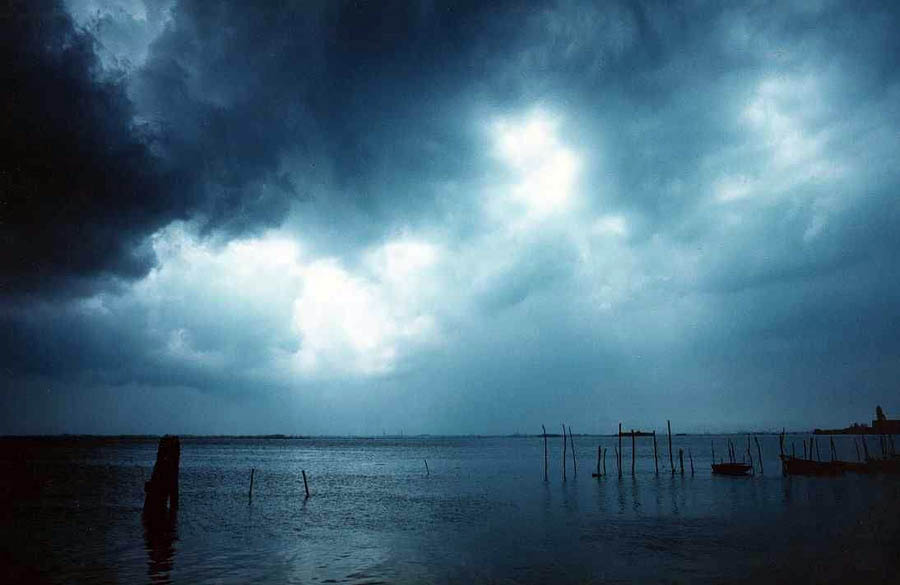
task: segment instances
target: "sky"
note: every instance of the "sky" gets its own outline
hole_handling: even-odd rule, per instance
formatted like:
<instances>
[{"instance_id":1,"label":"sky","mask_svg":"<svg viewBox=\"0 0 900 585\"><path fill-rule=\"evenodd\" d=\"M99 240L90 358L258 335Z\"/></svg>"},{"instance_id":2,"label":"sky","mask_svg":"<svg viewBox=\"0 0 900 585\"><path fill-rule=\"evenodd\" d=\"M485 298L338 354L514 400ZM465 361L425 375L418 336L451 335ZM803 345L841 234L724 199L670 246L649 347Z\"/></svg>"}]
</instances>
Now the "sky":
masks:
<instances>
[{"instance_id":1,"label":"sky","mask_svg":"<svg viewBox=\"0 0 900 585\"><path fill-rule=\"evenodd\" d=\"M701 432L839 427L872 420L876 403L892 418L900 417L900 20L897 3L812 1L748 2L220 2L161 0L33 0L13 3L0 20L3 67L0 253L0 434L98 433L287 434L526 434L568 423L576 433L632 428Z\"/></svg>"}]
</instances>

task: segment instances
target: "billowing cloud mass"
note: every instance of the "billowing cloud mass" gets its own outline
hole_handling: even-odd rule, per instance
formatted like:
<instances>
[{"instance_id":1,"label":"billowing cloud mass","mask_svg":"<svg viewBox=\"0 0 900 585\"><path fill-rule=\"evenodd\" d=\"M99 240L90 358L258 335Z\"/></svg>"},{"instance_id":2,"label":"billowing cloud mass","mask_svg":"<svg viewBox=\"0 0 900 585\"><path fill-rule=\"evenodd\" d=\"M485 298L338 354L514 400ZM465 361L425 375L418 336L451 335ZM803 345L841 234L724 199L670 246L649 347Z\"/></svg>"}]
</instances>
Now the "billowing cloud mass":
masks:
<instances>
[{"instance_id":1,"label":"billowing cloud mass","mask_svg":"<svg viewBox=\"0 0 900 585\"><path fill-rule=\"evenodd\" d=\"M132 0L15 1L0 22L4 73L2 132L7 146L2 175L2 367L0 433L482 433L529 432L565 420L577 431L610 432L619 419L650 428L669 418L683 431L844 425L869 418L875 405L899 413L900 337L900 166L900 11L891 3L792 2L740 6L685 2L397 3Z\"/></svg>"}]
</instances>

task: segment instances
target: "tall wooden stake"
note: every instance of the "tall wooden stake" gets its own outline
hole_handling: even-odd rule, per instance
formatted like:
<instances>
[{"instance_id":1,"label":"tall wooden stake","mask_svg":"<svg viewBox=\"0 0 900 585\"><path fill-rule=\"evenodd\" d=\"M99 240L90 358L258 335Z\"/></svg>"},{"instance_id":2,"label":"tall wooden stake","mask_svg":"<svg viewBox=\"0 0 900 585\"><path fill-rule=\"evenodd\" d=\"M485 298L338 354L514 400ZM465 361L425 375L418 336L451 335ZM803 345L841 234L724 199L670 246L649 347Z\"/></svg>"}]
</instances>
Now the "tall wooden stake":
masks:
<instances>
[{"instance_id":1,"label":"tall wooden stake","mask_svg":"<svg viewBox=\"0 0 900 585\"><path fill-rule=\"evenodd\" d=\"M833 437L829 436L830 445L831 457L831 462L835 461L836 457L836 451L835 444L833 440Z\"/></svg>"},{"instance_id":2,"label":"tall wooden stake","mask_svg":"<svg viewBox=\"0 0 900 585\"><path fill-rule=\"evenodd\" d=\"M423 459L426 469L426 475L429 476L430 476L430 470L428 466L427 459Z\"/></svg>"},{"instance_id":3,"label":"tall wooden stake","mask_svg":"<svg viewBox=\"0 0 900 585\"><path fill-rule=\"evenodd\" d=\"M548 452L547 435L545 426L542 424L543 435L544 445L544 482L548 481Z\"/></svg>"},{"instance_id":4,"label":"tall wooden stake","mask_svg":"<svg viewBox=\"0 0 900 585\"><path fill-rule=\"evenodd\" d=\"M756 445L758 453L758 457L760 469L760 473L764 475L764 471L763 460L761 455L761 451L760 444L757 437L755 435L754 437L754 441Z\"/></svg>"},{"instance_id":5,"label":"tall wooden stake","mask_svg":"<svg viewBox=\"0 0 900 585\"><path fill-rule=\"evenodd\" d=\"M563 434L562 432L563 446L562 470L563 472L563 481L566 481L566 467L567 445L566 428L564 424L562 426Z\"/></svg>"},{"instance_id":6,"label":"tall wooden stake","mask_svg":"<svg viewBox=\"0 0 900 585\"><path fill-rule=\"evenodd\" d=\"M854 436L854 439L853 439L856 452L857 458L858 461L862 461L859 449L859 445L857 440Z\"/></svg>"},{"instance_id":7,"label":"tall wooden stake","mask_svg":"<svg viewBox=\"0 0 900 585\"><path fill-rule=\"evenodd\" d=\"M571 447L573 463L573 468L574 476L577 477L577 463L576 454L573 435L572 433L571 426L569 426L568 431L569 435L569 439Z\"/></svg>"},{"instance_id":8,"label":"tall wooden stake","mask_svg":"<svg viewBox=\"0 0 900 585\"><path fill-rule=\"evenodd\" d=\"M655 472L657 476L659 471L658 468L657 442L656 436L654 429L653 434L653 442L654 454Z\"/></svg>"},{"instance_id":9,"label":"tall wooden stake","mask_svg":"<svg viewBox=\"0 0 900 585\"><path fill-rule=\"evenodd\" d=\"M714 441L711 440L711 449L712 463L715 464L715 458Z\"/></svg>"},{"instance_id":10,"label":"tall wooden stake","mask_svg":"<svg viewBox=\"0 0 900 585\"><path fill-rule=\"evenodd\" d=\"M307 476L306 475L305 470L301 470L305 490L306 498L310 497L308 486Z\"/></svg>"},{"instance_id":11,"label":"tall wooden stake","mask_svg":"<svg viewBox=\"0 0 900 585\"><path fill-rule=\"evenodd\" d=\"M596 475L598 478L601 477L601 462L602 450L602 446L598 445L597 457L596 468Z\"/></svg>"},{"instance_id":12,"label":"tall wooden stake","mask_svg":"<svg viewBox=\"0 0 900 585\"><path fill-rule=\"evenodd\" d=\"M815 446L816 456L816 460L821 462L821 458L818 445L816 438L812 438L813 442Z\"/></svg>"},{"instance_id":13,"label":"tall wooden stake","mask_svg":"<svg viewBox=\"0 0 900 585\"><path fill-rule=\"evenodd\" d=\"M631 430L632 448L632 455L631 468L631 472L634 477L635 474L635 457L636 459L635 450L635 434L634 429Z\"/></svg>"},{"instance_id":14,"label":"tall wooden stake","mask_svg":"<svg viewBox=\"0 0 900 585\"><path fill-rule=\"evenodd\" d=\"M619 423L618 432L618 443L617 458L618 474L621 479L622 475L622 428L621 423Z\"/></svg>"},{"instance_id":15,"label":"tall wooden stake","mask_svg":"<svg viewBox=\"0 0 900 585\"><path fill-rule=\"evenodd\" d=\"M253 468L252 467L251 472L250 483L248 499L248 503L252 502L253 489L254 479L255 469Z\"/></svg>"},{"instance_id":16,"label":"tall wooden stake","mask_svg":"<svg viewBox=\"0 0 900 585\"><path fill-rule=\"evenodd\" d=\"M690 448L689 449L689 456L691 473L692 477L694 474L694 467L693 463L692 452Z\"/></svg>"},{"instance_id":17,"label":"tall wooden stake","mask_svg":"<svg viewBox=\"0 0 900 585\"><path fill-rule=\"evenodd\" d=\"M865 459L865 461L869 461L870 458L869 453L867 446L867 441L865 435L860 435L860 438L862 443Z\"/></svg>"},{"instance_id":18,"label":"tall wooden stake","mask_svg":"<svg viewBox=\"0 0 900 585\"><path fill-rule=\"evenodd\" d=\"M614 447L614 453L616 456L617 465L618 471L618 477L621 478L622 476L620 461L620 454L617 447L615 445Z\"/></svg>"},{"instance_id":19,"label":"tall wooden stake","mask_svg":"<svg viewBox=\"0 0 900 585\"><path fill-rule=\"evenodd\" d=\"M673 459L672 446L671 429L671 425L669 420L667 420L668 438L668 444L670 464L671 472L673 476L675 473L675 469Z\"/></svg>"},{"instance_id":20,"label":"tall wooden stake","mask_svg":"<svg viewBox=\"0 0 900 585\"><path fill-rule=\"evenodd\" d=\"M605 466L606 458L607 448L604 448L603 451L603 462L602 460L603 475L606 476L606 464Z\"/></svg>"}]
</instances>

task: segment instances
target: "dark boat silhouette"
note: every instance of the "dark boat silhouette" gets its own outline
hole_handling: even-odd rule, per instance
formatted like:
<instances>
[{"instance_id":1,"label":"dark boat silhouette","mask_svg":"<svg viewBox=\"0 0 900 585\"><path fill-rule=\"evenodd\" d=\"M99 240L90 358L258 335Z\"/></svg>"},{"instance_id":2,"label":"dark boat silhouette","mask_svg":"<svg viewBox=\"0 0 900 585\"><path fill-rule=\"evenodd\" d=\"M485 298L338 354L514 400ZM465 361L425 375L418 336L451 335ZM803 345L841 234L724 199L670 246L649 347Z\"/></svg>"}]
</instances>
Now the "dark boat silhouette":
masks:
<instances>
[{"instance_id":1,"label":"dark boat silhouette","mask_svg":"<svg viewBox=\"0 0 900 585\"><path fill-rule=\"evenodd\" d=\"M743 463L729 462L725 462L721 463L712 463L712 471L714 474L734 476L743 476L748 474L751 470L751 465Z\"/></svg>"}]
</instances>

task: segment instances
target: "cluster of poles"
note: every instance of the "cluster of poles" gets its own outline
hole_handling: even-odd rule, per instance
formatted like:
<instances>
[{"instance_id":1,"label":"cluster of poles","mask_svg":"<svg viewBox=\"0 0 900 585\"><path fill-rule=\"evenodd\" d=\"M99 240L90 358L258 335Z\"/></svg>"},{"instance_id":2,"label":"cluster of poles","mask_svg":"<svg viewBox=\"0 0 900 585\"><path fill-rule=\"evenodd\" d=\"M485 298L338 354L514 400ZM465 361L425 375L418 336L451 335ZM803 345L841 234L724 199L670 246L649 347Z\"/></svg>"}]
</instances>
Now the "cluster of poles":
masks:
<instances>
[{"instance_id":1,"label":"cluster of poles","mask_svg":"<svg viewBox=\"0 0 900 585\"><path fill-rule=\"evenodd\" d=\"M648 433L632 430L623 432L621 423L618 425L618 445L614 447L618 477L623 477L623 450L622 441L623 437L631 437L631 474L635 475L636 457L636 437L643 436L651 436L653 441L654 460L655 472L659 475L659 461L657 440L655 431ZM577 476L577 460L575 456L575 446L571 426L562 425L562 480L567 481L567 462L569 447L571 448L573 473ZM598 444L596 470L592 475L597 478L607 475L606 468L606 460L607 448ZM549 482L549 457L548 436L545 425L541 425L544 445L544 480ZM672 476L676 473L672 443L671 423L667 419L667 432L669 466ZM679 447L678 452L680 472L683 476L685 471L684 462L684 450ZM689 448L688 453L690 473L694 475L694 467L692 453Z\"/></svg>"}]
</instances>

